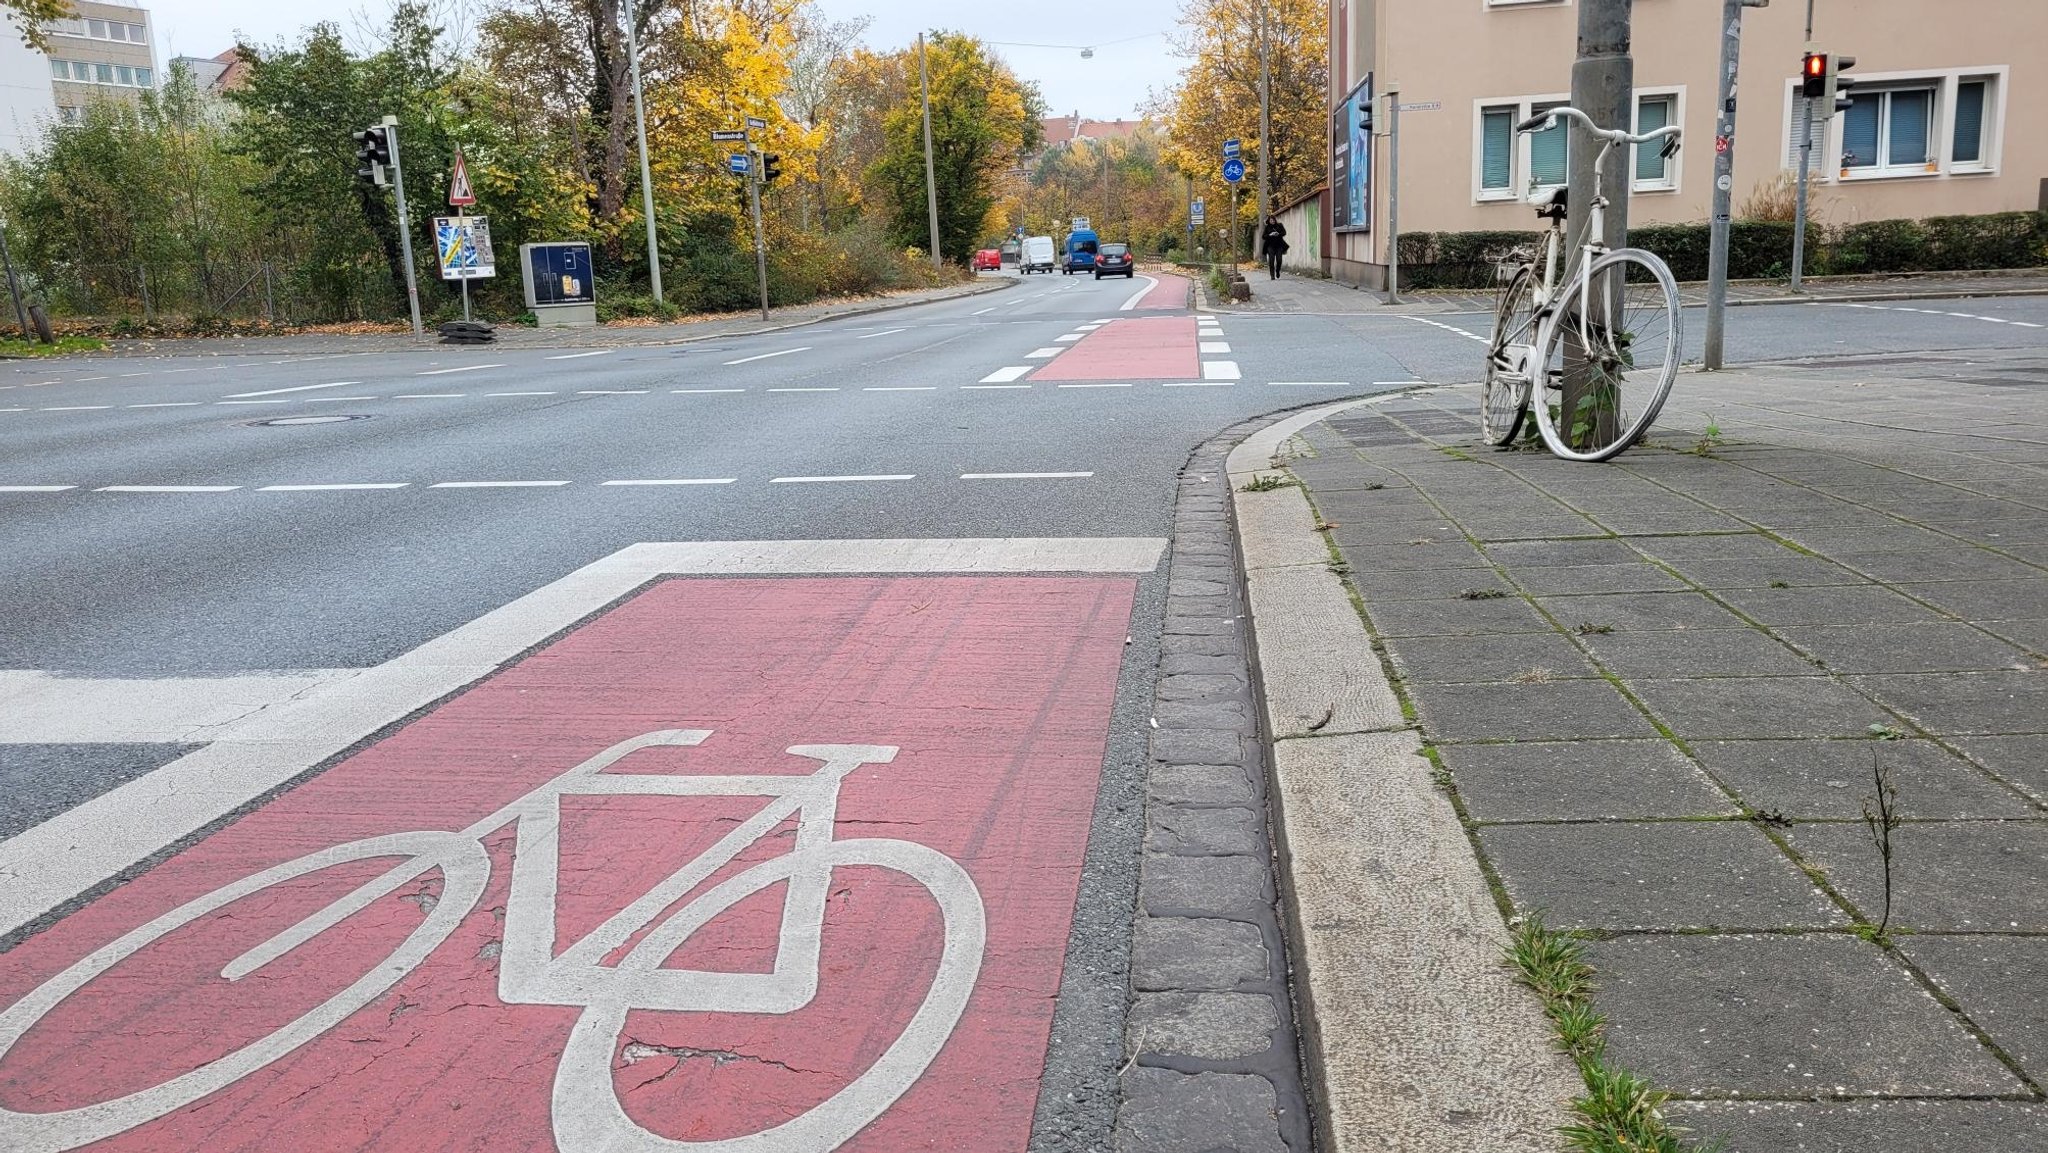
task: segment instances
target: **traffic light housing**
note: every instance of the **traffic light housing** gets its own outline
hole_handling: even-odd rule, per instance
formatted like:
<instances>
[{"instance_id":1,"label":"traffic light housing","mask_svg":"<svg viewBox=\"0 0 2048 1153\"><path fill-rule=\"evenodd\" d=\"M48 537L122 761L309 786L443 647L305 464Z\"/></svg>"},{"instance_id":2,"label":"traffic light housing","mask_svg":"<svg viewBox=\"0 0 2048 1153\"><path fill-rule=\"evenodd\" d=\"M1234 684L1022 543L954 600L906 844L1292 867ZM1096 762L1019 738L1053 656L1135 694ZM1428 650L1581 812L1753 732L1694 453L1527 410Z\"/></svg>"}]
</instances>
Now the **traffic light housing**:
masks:
<instances>
[{"instance_id":1,"label":"traffic light housing","mask_svg":"<svg viewBox=\"0 0 2048 1153\"><path fill-rule=\"evenodd\" d=\"M776 154L763 154L762 161L762 179L765 184L773 184L778 180L781 174L781 168L782 158Z\"/></svg>"},{"instance_id":2,"label":"traffic light housing","mask_svg":"<svg viewBox=\"0 0 2048 1153\"><path fill-rule=\"evenodd\" d=\"M356 173L357 179L367 184L383 187L388 185L386 170L391 158L387 129L382 126L374 126L352 134L356 144L356 153L359 166Z\"/></svg>"},{"instance_id":3,"label":"traffic light housing","mask_svg":"<svg viewBox=\"0 0 2048 1153\"><path fill-rule=\"evenodd\" d=\"M1802 95L1809 100L1820 100L1824 95L1826 88L1830 64L1830 57L1824 53L1809 51L1804 55L1802 66Z\"/></svg>"},{"instance_id":4,"label":"traffic light housing","mask_svg":"<svg viewBox=\"0 0 2048 1153\"><path fill-rule=\"evenodd\" d=\"M1855 80L1842 77L1842 73L1854 68L1856 64L1856 57L1836 53L1826 56L1825 83L1822 97L1824 114L1830 115L1847 109L1853 102L1854 97L1847 94L1847 90L1854 86Z\"/></svg>"}]
</instances>

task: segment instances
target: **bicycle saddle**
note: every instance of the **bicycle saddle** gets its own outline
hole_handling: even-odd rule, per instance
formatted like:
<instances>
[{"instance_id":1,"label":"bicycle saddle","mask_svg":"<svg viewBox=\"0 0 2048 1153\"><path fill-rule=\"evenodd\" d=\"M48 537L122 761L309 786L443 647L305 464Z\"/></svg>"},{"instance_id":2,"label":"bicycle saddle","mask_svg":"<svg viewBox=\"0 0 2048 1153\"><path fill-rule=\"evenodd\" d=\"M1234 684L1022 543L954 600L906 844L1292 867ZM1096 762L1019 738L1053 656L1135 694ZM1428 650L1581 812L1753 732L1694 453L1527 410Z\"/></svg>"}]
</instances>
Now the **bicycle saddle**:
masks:
<instances>
[{"instance_id":1,"label":"bicycle saddle","mask_svg":"<svg viewBox=\"0 0 2048 1153\"><path fill-rule=\"evenodd\" d=\"M1568 210L1568 189L1562 185L1556 188L1539 190L1529 195L1526 202L1537 208L1537 214L1539 218L1556 220L1565 218Z\"/></svg>"}]
</instances>

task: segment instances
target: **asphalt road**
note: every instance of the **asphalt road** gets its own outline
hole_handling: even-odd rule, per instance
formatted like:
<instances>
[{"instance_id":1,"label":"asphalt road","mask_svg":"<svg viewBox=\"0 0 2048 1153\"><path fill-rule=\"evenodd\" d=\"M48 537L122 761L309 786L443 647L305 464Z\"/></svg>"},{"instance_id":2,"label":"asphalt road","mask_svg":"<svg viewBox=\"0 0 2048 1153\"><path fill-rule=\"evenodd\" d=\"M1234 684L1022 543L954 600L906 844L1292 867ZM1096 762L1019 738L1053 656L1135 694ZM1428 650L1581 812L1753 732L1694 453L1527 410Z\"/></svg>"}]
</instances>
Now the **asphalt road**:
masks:
<instances>
[{"instance_id":1,"label":"asphalt road","mask_svg":"<svg viewBox=\"0 0 2048 1153\"><path fill-rule=\"evenodd\" d=\"M290 686L380 665L635 543L880 538L1167 537L1176 475L1196 445L1251 416L1410 384L1472 380L1489 317L1221 315L1200 338L1200 368L1182 377L1106 369L1096 379L1055 381L1030 374L1109 320L1148 317L1193 329L1185 311L1130 311L1146 284L1036 276L1000 293L768 334L675 347L561 351L446 348L369 355L112 357L0 367L0 679L34 672L91 681L296 674ZM1081 896L1039 1130L1085 1148L1107 1125L1101 1065L1121 1060L1120 1021L1082 1006L1120 1003L1141 808L1137 802L1164 579L1140 580ZM1729 355L1738 362L1975 348L2048 349L2048 300L2031 299L1750 308L1730 312ZM29 741L0 734L0 786L10 797L0 835L8 838L174 759L189 745ZM1698 345L1701 316L1688 311L1689 344Z\"/></svg>"}]
</instances>

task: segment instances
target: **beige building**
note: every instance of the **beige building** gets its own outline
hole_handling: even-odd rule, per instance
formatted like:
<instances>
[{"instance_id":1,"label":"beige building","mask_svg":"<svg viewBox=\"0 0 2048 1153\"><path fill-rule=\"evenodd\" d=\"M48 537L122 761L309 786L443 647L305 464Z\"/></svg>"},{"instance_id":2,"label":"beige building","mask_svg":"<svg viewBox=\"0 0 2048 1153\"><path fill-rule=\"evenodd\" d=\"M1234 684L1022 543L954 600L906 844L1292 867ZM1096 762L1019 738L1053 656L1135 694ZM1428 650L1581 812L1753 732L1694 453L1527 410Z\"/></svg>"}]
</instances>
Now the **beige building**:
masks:
<instances>
[{"instance_id":1,"label":"beige building","mask_svg":"<svg viewBox=\"0 0 2048 1153\"><path fill-rule=\"evenodd\" d=\"M75 123L83 117L85 107L94 99L132 99L158 85L158 71L148 13L143 8L81 0L73 0L71 17L50 22L48 63L57 119L63 123Z\"/></svg>"},{"instance_id":2,"label":"beige building","mask_svg":"<svg viewBox=\"0 0 2048 1153\"><path fill-rule=\"evenodd\" d=\"M1363 229L1345 230L1353 154L1367 143L1343 128L1348 100L1370 78L1370 94L1394 92L1400 104L1400 227L1403 232L1530 229L1537 223L1521 201L1535 188L1564 182L1566 133L1515 135L1513 127L1527 116L1568 99L1579 11L1573 0L1330 0L1330 54L1333 157L1331 201L1322 206L1320 248L1333 275L1354 283L1384 284L1389 142L1376 134L1357 195ZM1817 0L1815 42L1855 58L1855 106L1816 127L1813 194L1821 217L1832 222L2048 209L2048 0ZM1633 21L1637 131L1680 123L1686 147L1668 162L1650 151L1625 161L1634 170L1631 223L1694 222L1710 217L1721 4L1712 0L1634 0ZM1737 205L1797 166L1803 106L1797 80L1805 42L1805 3L1778 0L1767 8L1744 10L1734 196Z\"/></svg>"}]
</instances>

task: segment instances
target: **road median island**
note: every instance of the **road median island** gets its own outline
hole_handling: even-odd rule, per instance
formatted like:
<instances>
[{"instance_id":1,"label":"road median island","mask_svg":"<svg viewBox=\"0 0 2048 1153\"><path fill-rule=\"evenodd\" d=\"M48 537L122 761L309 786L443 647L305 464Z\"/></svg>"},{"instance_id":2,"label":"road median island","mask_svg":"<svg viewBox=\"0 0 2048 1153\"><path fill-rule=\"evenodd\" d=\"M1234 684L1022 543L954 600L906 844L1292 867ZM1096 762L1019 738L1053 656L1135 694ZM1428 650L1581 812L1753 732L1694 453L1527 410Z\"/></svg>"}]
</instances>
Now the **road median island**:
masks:
<instances>
[{"instance_id":1,"label":"road median island","mask_svg":"<svg viewBox=\"0 0 2048 1153\"><path fill-rule=\"evenodd\" d=\"M1298 414L1242 445L1230 463L1274 764L1274 826L1296 960L1296 996L1327 1147L1429 1149L1648 1149L1773 1153L1796 1148L2037 1148L2048 1142L2041 980L2048 976L2048 722L2048 480L2040 447L2048 421L2036 350L2025 349L1684 375L1650 438L1608 466L1586 466L1479 443L1477 386L1432 387ZM1438 1145L1399 1127L1434 1120Z\"/></svg>"}]
</instances>

